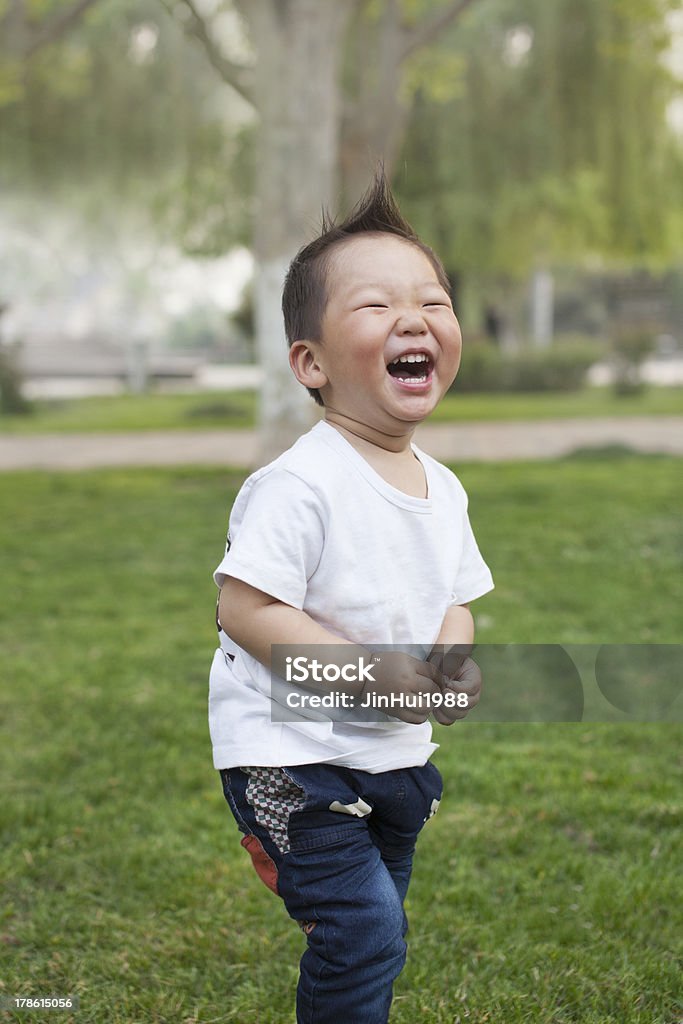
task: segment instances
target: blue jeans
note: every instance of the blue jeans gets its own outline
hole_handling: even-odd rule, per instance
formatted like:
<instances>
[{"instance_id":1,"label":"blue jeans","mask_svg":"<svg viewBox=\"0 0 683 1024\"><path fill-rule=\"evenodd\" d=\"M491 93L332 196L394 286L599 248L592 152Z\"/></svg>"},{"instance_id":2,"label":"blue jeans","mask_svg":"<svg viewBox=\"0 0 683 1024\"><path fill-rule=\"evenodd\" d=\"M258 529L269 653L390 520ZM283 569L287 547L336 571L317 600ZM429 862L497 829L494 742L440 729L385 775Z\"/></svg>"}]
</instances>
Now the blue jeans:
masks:
<instances>
[{"instance_id":1,"label":"blue jeans","mask_svg":"<svg viewBox=\"0 0 683 1024\"><path fill-rule=\"evenodd\" d=\"M436 767L429 762L422 766L375 774L321 763L282 768L234 768L220 771L224 792L260 878L283 900L289 915L301 925L309 944L301 959L297 998L297 1024L384 1024L388 1020L393 983L405 963L407 922L403 906L410 878L417 834L435 811L442 793L442 779Z\"/></svg>"}]
</instances>

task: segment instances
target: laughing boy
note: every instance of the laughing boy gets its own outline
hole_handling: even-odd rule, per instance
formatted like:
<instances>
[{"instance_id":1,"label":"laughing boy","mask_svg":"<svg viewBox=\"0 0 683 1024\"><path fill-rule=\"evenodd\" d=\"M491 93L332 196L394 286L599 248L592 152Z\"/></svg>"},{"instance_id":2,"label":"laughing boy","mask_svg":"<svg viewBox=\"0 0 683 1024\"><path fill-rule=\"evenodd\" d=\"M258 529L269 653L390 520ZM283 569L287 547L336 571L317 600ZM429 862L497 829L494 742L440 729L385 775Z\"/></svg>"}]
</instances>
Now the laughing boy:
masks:
<instances>
[{"instance_id":1,"label":"laughing boy","mask_svg":"<svg viewBox=\"0 0 683 1024\"><path fill-rule=\"evenodd\" d=\"M418 832L439 804L442 777L429 759L435 749L429 715L446 725L467 713L458 704L440 699L455 688L476 704L481 679L472 660L459 658L448 668L448 650L472 646L474 629L469 603L493 588L491 574L479 552L467 515L467 494L454 474L411 443L414 429L432 412L458 374L462 342L443 266L402 217L382 175L343 223L324 222L321 234L294 257L284 284L283 309L292 371L324 411L324 418L279 458L247 478L231 510L228 549L214 576L220 591L218 614L221 645L214 657L210 682L210 724L215 767L220 771L225 795L257 871L307 935L297 990L298 1024L382 1024L388 1020L393 982L406 962L404 906ZM301 646L348 655L349 663L382 649L370 680L347 687L357 698L394 698L391 712L375 721L273 713L273 676L282 673L276 652Z\"/></svg>"}]
</instances>

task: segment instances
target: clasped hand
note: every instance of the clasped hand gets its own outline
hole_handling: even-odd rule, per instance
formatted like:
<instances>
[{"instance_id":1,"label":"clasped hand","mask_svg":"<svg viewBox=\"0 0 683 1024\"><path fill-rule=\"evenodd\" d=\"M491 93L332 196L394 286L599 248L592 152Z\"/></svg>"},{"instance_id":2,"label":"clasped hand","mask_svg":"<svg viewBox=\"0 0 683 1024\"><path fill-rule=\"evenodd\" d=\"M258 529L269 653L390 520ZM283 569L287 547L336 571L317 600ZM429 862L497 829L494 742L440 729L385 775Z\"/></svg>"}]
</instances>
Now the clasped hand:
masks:
<instances>
[{"instance_id":1,"label":"clasped hand","mask_svg":"<svg viewBox=\"0 0 683 1024\"><path fill-rule=\"evenodd\" d=\"M384 709L390 716L412 724L419 724L427 720L431 713L439 724L449 725L465 716L478 703L481 686L481 674L476 663L456 648L432 650L427 662L402 652L383 653L373 666L374 682L363 687L363 699L370 694L392 699L391 706ZM455 698L459 693L467 696L466 706L460 706Z\"/></svg>"},{"instance_id":2,"label":"clasped hand","mask_svg":"<svg viewBox=\"0 0 683 1024\"><path fill-rule=\"evenodd\" d=\"M443 657L443 662L439 662L440 654L430 656L430 662L434 656L437 665L443 664L443 693L465 694L467 698L466 705L462 706L457 702L443 704L433 712L434 719L441 725L450 725L456 721L464 718L479 702L482 682L481 672L478 665L469 656L460 654L453 655L447 651Z\"/></svg>"}]
</instances>

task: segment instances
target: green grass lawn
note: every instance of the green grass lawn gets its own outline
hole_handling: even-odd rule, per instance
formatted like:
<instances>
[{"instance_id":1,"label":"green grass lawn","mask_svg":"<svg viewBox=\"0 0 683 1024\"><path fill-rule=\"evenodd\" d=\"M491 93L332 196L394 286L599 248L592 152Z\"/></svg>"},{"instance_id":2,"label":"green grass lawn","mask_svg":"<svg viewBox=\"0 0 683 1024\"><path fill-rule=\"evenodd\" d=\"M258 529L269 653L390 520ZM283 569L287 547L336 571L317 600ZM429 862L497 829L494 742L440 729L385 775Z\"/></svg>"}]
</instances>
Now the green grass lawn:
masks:
<instances>
[{"instance_id":1,"label":"green grass lawn","mask_svg":"<svg viewBox=\"0 0 683 1024\"><path fill-rule=\"evenodd\" d=\"M250 391L209 393L130 395L73 400L35 402L32 415L0 417L0 434L20 434L180 429L241 428L254 426L257 405L256 394ZM617 397L608 388L592 388L576 393L525 394L459 394L455 392L447 395L431 418L432 422L470 422L494 420L532 420L548 418L626 416L639 415L683 415L683 388L651 388L639 396Z\"/></svg>"},{"instance_id":2,"label":"green grass lawn","mask_svg":"<svg viewBox=\"0 0 683 1024\"><path fill-rule=\"evenodd\" d=\"M224 428L249 428L255 424L257 399L255 391L233 392L209 392L186 394L151 393L146 395L129 395L97 397L68 400L54 400L34 402L31 413L26 415L8 415L0 417L0 434L16 434L137 431L142 430L179 430Z\"/></svg>"},{"instance_id":3,"label":"green grass lawn","mask_svg":"<svg viewBox=\"0 0 683 1024\"><path fill-rule=\"evenodd\" d=\"M292 1023L297 964L304 938L251 871L211 765L206 713L208 667L215 642L211 572L221 555L229 503L242 477L221 470L173 469L58 474L25 472L0 475L0 642L3 653L0 710L2 784L0 866L0 994L80 995L81 1010L58 1019L86 1024ZM446 781L446 799L420 841L408 909L411 924L409 962L397 985L391 1024L677 1024L683 1014L676 953L680 953L680 725L668 724L488 724L471 721L438 731L437 763ZM532 464L462 466L477 537L496 578L497 590L476 604L481 641L671 642L680 640L680 460L629 456ZM5 1019L47 1021L35 1012Z\"/></svg>"},{"instance_id":4,"label":"green grass lawn","mask_svg":"<svg viewBox=\"0 0 683 1024\"><path fill-rule=\"evenodd\" d=\"M575 392L512 394L458 394L457 385L454 391L446 395L430 418L430 422L529 420L566 418L656 415L683 415L683 388L651 388L636 396L616 396L610 388L597 387Z\"/></svg>"}]
</instances>

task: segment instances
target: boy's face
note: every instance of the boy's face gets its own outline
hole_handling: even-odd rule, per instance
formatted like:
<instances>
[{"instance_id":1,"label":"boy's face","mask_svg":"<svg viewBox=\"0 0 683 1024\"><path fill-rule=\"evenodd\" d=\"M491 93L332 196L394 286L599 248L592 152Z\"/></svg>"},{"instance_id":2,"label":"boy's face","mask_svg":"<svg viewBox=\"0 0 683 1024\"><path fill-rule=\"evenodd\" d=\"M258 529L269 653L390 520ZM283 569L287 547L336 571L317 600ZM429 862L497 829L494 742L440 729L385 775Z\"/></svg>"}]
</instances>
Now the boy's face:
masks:
<instances>
[{"instance_id":1,"label":"boy's face","mask_svg":"<svg viewBox=\"0 0 683 1024\"><path fill-rule=\"evenodd\" d=\"M322 340L314 345L316 360L328 382L319 388L326 406L369 426L390 433L428 417L452 383L458 371L462 346L460 329L449 298L440 284L428 257L413 244L387 233L361 235L343 244L331 257L327 279L328 301L322 323Z\"/></svg>"}]
</instances>

